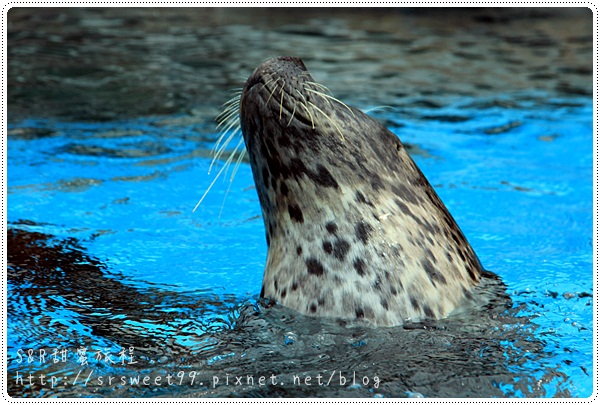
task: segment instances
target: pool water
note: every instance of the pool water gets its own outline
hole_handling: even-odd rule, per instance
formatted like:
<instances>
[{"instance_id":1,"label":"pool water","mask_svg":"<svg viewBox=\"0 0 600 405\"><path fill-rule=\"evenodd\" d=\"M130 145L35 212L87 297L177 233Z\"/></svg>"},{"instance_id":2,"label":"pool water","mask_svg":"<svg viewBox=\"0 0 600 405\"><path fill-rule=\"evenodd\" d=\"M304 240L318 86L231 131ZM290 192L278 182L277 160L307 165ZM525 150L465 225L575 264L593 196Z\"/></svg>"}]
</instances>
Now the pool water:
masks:
<instances>
[{"instance_id":1,"label":"pool water","mask_svg":"<svg viewBox=\"0 0 600 405\"><path fill-rule=\"evenodd\" d=\"M162 350L169 345L201 357L206 338L223 330L232 331L236 308L257 300L266 253L262 218L249 164L243 162L229 188L230 175L219 180L195 213L191 210L214 177L206 175L212 159L207 152L216 136L203 135L197 124L183 125L164 124L165 117L98 124L69 123L43 120L27 120L9 126L8 158L9 251L18 240L28 246L26 251L9 253L9 375L22 369L17 356L18 349L89 346L88 351L120 347L138 334ZM549 99L547 108L529 104L525 95L518 107L488 109L483 117L474 100L456 100L434 111L418 107L411 111L421 117L408 122L389 112L381 116L413 151L413 156L469 238L485 267L501 276L520 316L527 316L535 330L532 335L549 354L543 368L568 376L557 387L550 381L545 393L586 396L592 393L592 121L592 104L588 99L568 100ZM18 261L22 254L31 255L40 250L35 269ZM97 333L95 323L109 323L110 333ZM79 257L74 263L59 264L69 252ZM521 395L517 388L500 386L505 394ZM32 367L40 374L48 365L34 362ZM456 123L456 111L470 120ZM41 391L23 389L24 395L38 395ZM514 374L528 370L526 362ZM119 296L117 303L107 298L113 294ZM280 335L282 351L285 347L285 337Z\"/></svg>"},{"instance_id":2,"label":"pool water","mask_svg":"<svg viewBox=\"0 0 600 405\"><path fill-rule=\"evenodd\" d=\"M7 361L8 393L14 397L452 397L589 397L593 391L593 104L591 96L572 83L567 91L519 88L508 91L443 91L438 94L402 92L392 96L376 82L373 102L364 100L369 92L336 96L367 111L397 134L449 209L487 269L502 277L511 303L431 323L374 329L361 325L307 317L258 299L267 249L261 211L248 161L242 161L233 179L230 171L217 181L195 213L193 209L225 161L218 161L210 174L211 150L219 136L212 120L216 108L202 106L173 112L164 110L85 120L76 113L66 117L50 108L50 112L26 110L23 95L15 94L7 130L8 252L7 283ZM352 80L352 74L335 78L306 63L314 76L341 88ZM333 23L322 44L344 41L344 30ZM225 83L210 94L222 104L231 96ZM229 40L255 28L232 25ZM305 32L292 25L283 32L295 41ZM336 68L322 60L323 71ZM153 383L134 382L140 376Z\"/></svg>"}]
</instances>

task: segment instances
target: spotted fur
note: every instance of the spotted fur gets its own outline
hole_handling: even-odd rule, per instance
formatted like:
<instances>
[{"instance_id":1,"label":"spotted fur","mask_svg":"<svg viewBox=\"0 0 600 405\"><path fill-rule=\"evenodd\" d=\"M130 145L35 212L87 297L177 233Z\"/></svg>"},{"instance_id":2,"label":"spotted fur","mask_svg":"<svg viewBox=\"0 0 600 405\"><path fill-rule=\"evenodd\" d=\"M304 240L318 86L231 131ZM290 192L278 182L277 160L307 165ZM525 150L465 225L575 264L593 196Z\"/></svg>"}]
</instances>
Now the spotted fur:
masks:
<instances>
[{"instance_id":1,"label":"spotted fur","mask_svg":"<svg viewBox=\"0 0 600 405\"><path fill-rule=\"evenodd\" d=\"M409 319L444 318L470 297L482 274L482 266L467 240L442 202L397 137L371 117L328 96L324 87L313 82L302 61L291 56L268 60L256 69L245 84L240 101L240 123L262 209L269 247L261 295L309 315L363 319L377 325L398 325Z\"/></svg>"}]
</instances>

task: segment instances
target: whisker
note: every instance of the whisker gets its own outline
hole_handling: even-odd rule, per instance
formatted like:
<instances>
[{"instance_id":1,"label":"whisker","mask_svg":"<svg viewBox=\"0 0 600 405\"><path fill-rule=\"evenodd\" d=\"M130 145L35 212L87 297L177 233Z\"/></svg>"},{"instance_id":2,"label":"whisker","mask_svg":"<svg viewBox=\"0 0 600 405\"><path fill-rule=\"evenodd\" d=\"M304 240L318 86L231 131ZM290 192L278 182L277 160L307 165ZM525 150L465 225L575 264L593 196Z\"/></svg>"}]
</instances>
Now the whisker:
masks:
<instances>
[{"instance_id":1,"label":"whisker","mask_svg":"<svg viewBox=\"0 0 600 405\"><path fill-rule=\"evenodd\" d=\"M308 81L304 83L304 84L317 87L323 91L328 92L331 96L332 94L332 92L325 86L319 83L312 81Z\"/></svg>"},{"instance_id":2,"label":"whisker","mask_svg":"<svg viewBox=\"0 0 600 405\"><path fill-rule=\"evenodd\" d=\"M233 96L228 100L224 103L223 102L222 106L227 106L231 104L237 102L235 101L239 102L241 95L243 91L242 89L236 89L236 90Z\"/></svg>"},{"instance_id":3,"label":"whisker","mask_svg":"<svg viewBox=\"0 0 600 405\"><path fill-rule=\"evenodd\" d=\"M224 197L220 210L219 215L220 219L225 203L226 199L228 195L235 176L238 170L242 160L246 153L246 149L242 146L242 151L237 151L243 143L243 137L234 150L232 156L237 153L238 157L235 162L231 177L230 176L229 184Z\"/></svg>"},{"instance_id":4,"label":"whisker","mask_svg":"<svg viewBox=\"0 0 600 405\"><path fill-rule=\"evenodd\" d=\"M228 110L230 111L223 111L227 113L223 115L224 116L219 117L219 124L217 125L217 129L228 122L229 120L239 112L239 105L235 106L233 106L235 107Z\"/></svg>"},{"instance_id":5,"label":"whisker","mask_svg":"<svg viewBox=\"0 0 600 405\"><path fill-rule=\"evenodd\" d=\"M312 127L312 129L315 129L314 119L310 111L310 109L308 109L306 105L308 104L307 100L306 99L302 93L297 90L296 91L304 101L304 104L299 104L303 107L304 107L311 119Z\"/></svg>"},{"instance_id":6,"label":"whisker","mask_svg":"<svg viewBox=\"0 0 600 405\"><path fill-rule=\"evenodd\" d=\"M270 75L268 76L272 78L271 79L264 83L262 88L261 89L261 90L265 88L269 84L274 81L273 77ZM278 78L276 82L279 81L279 78Z\"/></svg>"},{"instance_id":7,"label":"whisker","mask_svg":"<svg viewBox=\"0 0 600 405\"><path fill-rule=\"evenodd\" d=\"M395 110L395 107L389 106L376 106L363 110L364 113L370 113L375 111L392 110L392 111Z\"/></svg>"},{"instance_id":8,"label":"whisker","mask_svg":"<svg viewBox=\"0 0 600 405\"><path fill-rule=\"evenodd\" d=\"M308 88L305 88L305 90L311 92L329 100L332 100L340 104L346 108L351 114L355 119L355 117L354 113L351 109L351 108L344 103L338 99L334 97L321 92L316 91Z\"/></svg>"},{"instance_id":9,"label":"whisker","mask_svg":"<svg viewBox=\"0 0 600 405\"><path fill-rule=\"evenodd\" d=\"M238 90L240 91L238 92L228 100L224 103L223 102L222 106L227 106L234 103L239 102L240 98L241 98L242 90Z\"/></svg>"},{"instance_id":10,"label":"whisker","mask_svg":"<svg viewBox=\"0 0 600 405\"><path fill-rule=\"evenodd\" d=\"M230 134L228 139L233 136L238 132L239 132L240 126L239 120L236 120L232 119L228 124L222 131L222 133L221 138L223 138L226 134ZM213 154L215 154L217 150L218 151L223 149L224 145L218 145L220 146L215 145L212 150Z\"/></svg>"},{"instance_id":11,"label":"whisker","mask_svg":"<svg viewBox=\"0 0 600 405\"><path fill-rule=\"evenodd\" d=\"M283 103L284 93L283 89L284 89L285 82L284 82L281 87L280 91L281 95L280 102L280 111L279 118L281 121L282 117Z\"/></svg>"},{"instance_id":12,"label":"whisker","mask_svg":"<svg viewBox=\"0 0 600 405\"><path fill-rule=\"evenodd\" d=\"M239 120L232 118L228 120L227 125L221 132L221 134L219 138L215 144L211 149L212 154L217 158L220 153L219 153L229 142L234 135L239 131L240 127ZM226 143L222 145L221 143L226 135L232 131L234 130L227 139Z\"/></svg>"},{"instance_id":13,"label":"whisker","mask_svg":"<svg viewBox=\"0 0 600 405\"><path fill-rule=\"evenodd\" d=\"M309 101L309 105L313 108L317 110L319 112L333 124L336 128L341 137L342 141L345 141L345 139L340 128L339 127L335 122L334 120L333 120L326 114L313 103Z\"/></svg>"},{"instance_id":14,"label":"whisker","mask_svg":"<svg viewBox=\"0 0 600 405\"><path fill-rule=\"evenodd\" d=\"M219 160L221 156L224 152L227 146L235 136L237 132L232 132L214 154L213 158L209 167L208 175L209 174L210 174L212 170L213 165Z\"/></svg>"},{"instance_id":15,"label":"whisker","mask_svg":"<svg viewBox=\"0 0 600 405\"><path fill-rule=\"evenodd\" d=\"M222 112L221 112L215 117L215 121L220 123L221 122L227 119L227 116L231 115L232 110L234 112L238 112L241 101L241 96L236 96L224 104L223 105L224 108Z\"/></svg>"},{"instance_id":16,"label":"whisker","mask_svg":"<svg viewBox=\"0 0 600 405\"><path fill-rule=\"evenodd\" d=\"M223 104L223 107L227 106L228 107L224 109L226 110L232 106L230 105L239 105L241 96L241 90L240 93L236 95Z\"/></svg>"},{"instance_id":17,"label":"whisker","mask_svg":"<svg viewBox=\"0 0 600 405\"><path fill-rule=\"evenodd\" d=\"M223 139L228 131L234 126L237 121L236 115L238 114L239 110L240 101L240 97L234 97L224 104L225 105L229 104L215 119L218 123L216 129L218 129L225 125L225 128L220 131L220 136L215 144L211 149L213 153L218 149Z\"/></svg>"},{"instance_id":18,"label":"whisker","mask_svg":"<svg viewBox=\"0 0 600 405\"><path fill-rule=\"evenodd\" d=\"M269 96L269 97L265 103L265 105L266 103L267 105L270 100L270 99L276 90L277 89L277 85L276 85L275 85ZM278 78L275 82L275 84L277 84L277 81L278 83L280 79Z\"/></svg>"},{"instance_id":19,"label":"whisker","mask_svg":"<svg viewBox=\"0 0 600 405\"><path fill-rule=\"evenodd\" d=\"M294 101L294 105L290 120L288 122L286 126L288 126L289 127L294 117L294 115L296 111L296 104Z\"/></svg>"},{"instance_id":20,"label":"whisker","mask_svg":"<svg viewBox=\"0 0 600 405\"><path fill-rule=\"evenodd\" d=\"M233 159L234 154L231 154L221 169L217 174L199 201L194 208L192 212L196 212L195 211L200 205L217 180L221 175L225 169L226 168L228 167Z\"/></svg>"},{"instance_id":21,"label":"whisker","mask_svg":"<svg viewBox=\"0 0 600 405\"><path fill-rule=\"evenodd\" d=\"M236 154L241 155L245 155L245 150L243 145L244 139L240 136L241 132L241 127L239 119L239 112L243 88L229 89L234 95L222 105L223 109L215 118L217 124L216 128L220 129L219 138L211 149L213 157L209 167L208 174L210 175L215 165L221 158L225 152L228 146L236 137L240 137L239 141L231 154L225 161L222 167L216 175L194 208L193 213L199 207L210 191L218 179L225 173L225 178L227 173ZM238 156L230 182L233 180L233 177L242 158ZM225 200L221 208L222 211ZM242 150L240 153L240 146Z\"/></svg>"}]
</instances>

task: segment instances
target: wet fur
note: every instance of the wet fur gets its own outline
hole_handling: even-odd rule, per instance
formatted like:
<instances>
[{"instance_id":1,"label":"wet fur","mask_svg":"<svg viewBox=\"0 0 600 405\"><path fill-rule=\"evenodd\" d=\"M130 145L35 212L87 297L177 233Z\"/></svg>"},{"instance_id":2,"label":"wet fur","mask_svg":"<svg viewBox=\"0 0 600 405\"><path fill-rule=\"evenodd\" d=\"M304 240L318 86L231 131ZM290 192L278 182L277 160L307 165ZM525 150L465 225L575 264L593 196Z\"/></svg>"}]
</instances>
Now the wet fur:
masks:
<instances>
[{"instance_id":1,"label":"wet fur","mask_svg":"<svg viewBox=\"0 0 600 405\"><path fill-rule=\"evenodd\" d=\"M480 281L483 269L476 255L451 215L397 137L373 118L328 96L322 86L315 86L302 61L296 58L284 57L268 61L257 68L247 81L240 99L240 122L260 201L267 235L268 253L261 295L306 314L366 320L376 325L397 325L409 320L444 317L474 298L471 291Z\"/></svg>"}]
</instances>

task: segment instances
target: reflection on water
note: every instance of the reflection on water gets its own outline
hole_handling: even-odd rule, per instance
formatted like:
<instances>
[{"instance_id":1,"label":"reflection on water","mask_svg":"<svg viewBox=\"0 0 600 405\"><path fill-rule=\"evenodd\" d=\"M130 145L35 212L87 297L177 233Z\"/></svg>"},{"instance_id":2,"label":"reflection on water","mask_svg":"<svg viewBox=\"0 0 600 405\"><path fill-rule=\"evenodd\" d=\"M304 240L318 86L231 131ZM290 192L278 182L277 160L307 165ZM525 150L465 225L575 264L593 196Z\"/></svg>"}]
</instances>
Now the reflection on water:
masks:
<instances>
[{"instance_id":1,"label":"reflection on water","mask_svg":"<svg viewBox=\"0 0 600 405\"><path fill-rule=\"evenodd\" d=\"M9 390L12 396L78 395L91 396L140 396L165 394L183 396L356 396L406 396L413 392L428 396L499 396L503 387L521 390L523 395L545 396L545 388L534 383L538 380L520 381L524 355L528 360L527 370L546 374L543 378L557 390L552 394L569 395L562 387L568 379L563 373L550 373L543 368L543 343L534 338L529 321L506 314L504 302L488 309L483 317L478 313L438 322L377 329L327 320L307 318L292 311L204 291L192 295L170 293L163 288L133 288L105 273L105 265L87 255L74 239L58 240L40 233L11 229L8 234L9 250L9 320L11 327L9 374ZM178 383L168 387L156 386L149 391L143 386L130 386L137 375L166 378L169 372ZM250 385L247 375L259 379L264 373L277 384ZM317 385L319 374L332 383L316 392L310 387L311 376ZM65 362L53 363L51 355L56 349L69 351ZM227 385L227 376L244 376L244 385L231 387ZM45 375L49 385L56 377L54 389L42 388L40 375ZM49 361L40 365L40 350L45 350ZM105 353L110 353L115 364L105 364ZM33 363L27 365L28 349L33 349ZM116 383L109 388L109 376L115 376ZM33 385L26 385L29 374L34 376ZM88 353L76 353L84 347ZM82 365L81 357L89 359Z\"/></svg>"},{"instance_id":2,"label":"reflection on water","mask_svg":"<svg viewBox=\"0 0 600 405\"><path fill-rule=\"evenodd\" d=\"M495 97L508 91L537 91L567 95L592 96L592 11L584 8L448 9L391 9L190 8L151 8L35 9L11 8L8 20L8 91L11 119L39 115L77 121L113 120L118 118L189 113L200 115L205 123L219 112L219 106L228 98L222 92L240 87L255 67L270 57L291 54L301 57L319 82L325 83L339 99L361 108L376 106L397 106L402 109L415 103L441 105L440 96Z\"/></svg>"},{"instance_id":3,"label":"reflection on water","mask_svg":"<svg viewBox=\"0 0 600 405\"><path fill-rule=\"evenodd\" d=\"M487 9L432 11L418 10L366 11L175 9L11 9L9 13L8 240L8 392L15 397L67 396L346 397L587 396L592 394L592 146L591 13L571 9L499 10ZM210 150L217 138L212 120L221 105L263 59L290 51L303 58L315 77L332 89L335 96L356 107L387 106L370 112L400 136L473 245L485 267L502 276L513 304L508 310L503 304L438 322L377 329L303 316L258 300L266 251L263 225L249 165L242 164L230 189L227 177L216 185L196 213L190 212L210 182ZM69 350L66 362L28 362L27 350ZM137 376L159 377L163 384L132 384ZM39 376L56 377L56 385L40 385ZM104 361L110 353L115 364Z\"/></svg>"}]
</instances>

